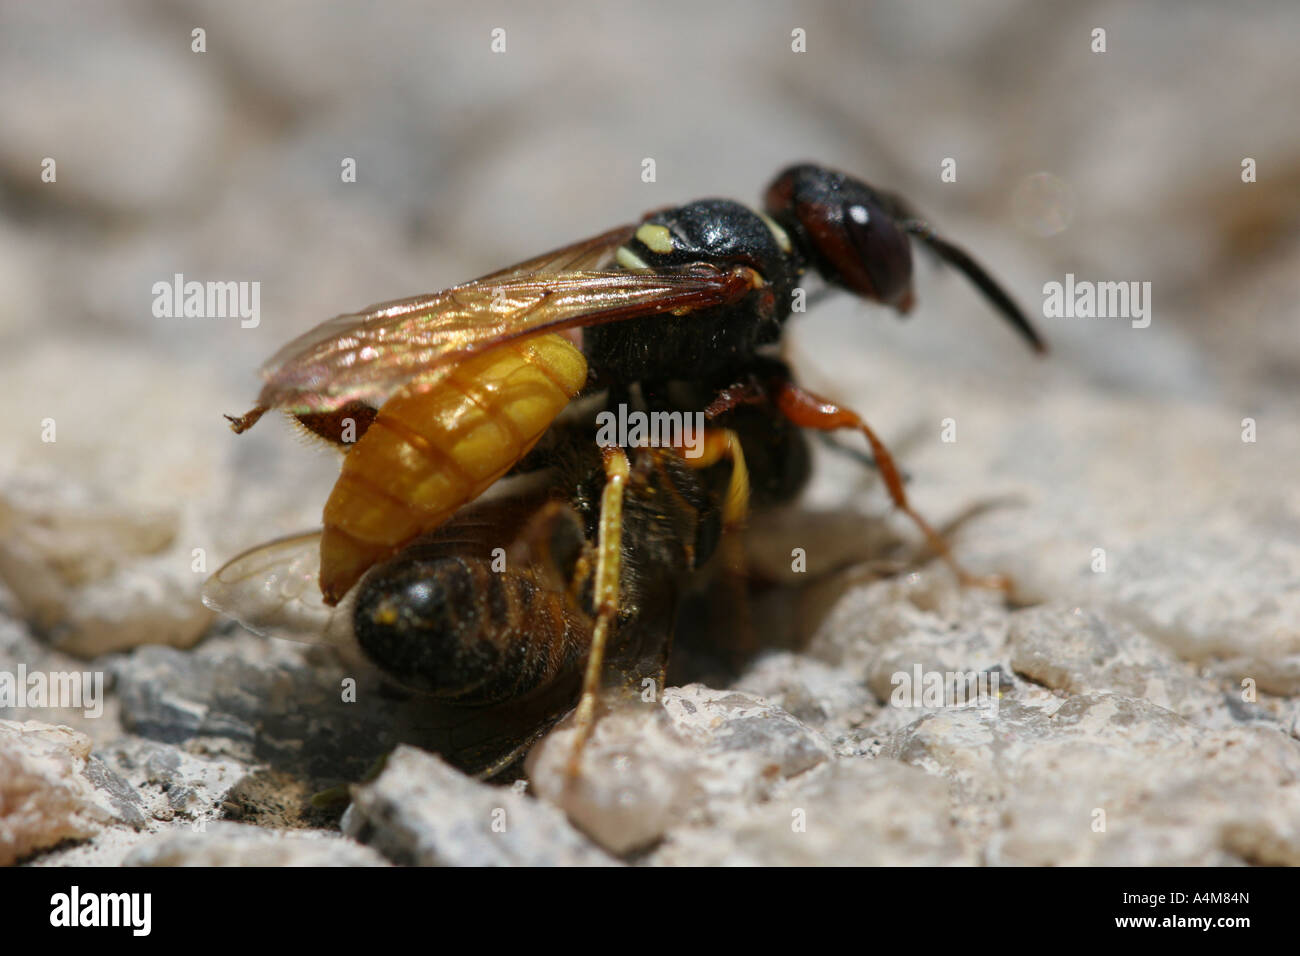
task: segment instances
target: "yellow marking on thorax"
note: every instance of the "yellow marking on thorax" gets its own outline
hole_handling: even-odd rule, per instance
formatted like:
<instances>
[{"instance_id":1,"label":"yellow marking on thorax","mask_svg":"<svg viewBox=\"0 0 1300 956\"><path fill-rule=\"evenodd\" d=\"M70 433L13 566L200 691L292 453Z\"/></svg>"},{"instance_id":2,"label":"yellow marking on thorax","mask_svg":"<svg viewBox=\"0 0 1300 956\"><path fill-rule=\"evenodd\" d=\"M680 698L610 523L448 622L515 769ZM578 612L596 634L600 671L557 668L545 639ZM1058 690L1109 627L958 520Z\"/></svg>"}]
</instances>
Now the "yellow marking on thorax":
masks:
<instances>
[{"instance_id":1,"label":"yellow marking on thorax","mask_svg":"<svg viewBox=\"0 0 1300 956\"><path fill-rule=\"evenodd\" d=\"M616 262L624 269L633 270L648 270L650 267L639 257L625 247L620 247L617 251L615 257Z\"/></svg>"},{"instance_id":2,"label":"yellow marking on thorax","mask_svg":"<svg viewBox=\"0 0 1300 956\"><path fill-rule=\"evenodd\" d=\"M656 254L665 255L673 252L674 247L670 230L665 226L658 224L644 223L636 230L635 237Z\"/></svg>"},{"instance_id":3,"label":"yellow marking on thorax","mask_svg":"<svg viewBox=\"0 0 1300 956\"><path fill-rule=\"evenodd\" d=\"M760 211L755 211L765 223L776 240L780 249L787 255L791 253L793 249L793 245L786 231L774 220L766 214Z\"/></svg>"}]
</instances>

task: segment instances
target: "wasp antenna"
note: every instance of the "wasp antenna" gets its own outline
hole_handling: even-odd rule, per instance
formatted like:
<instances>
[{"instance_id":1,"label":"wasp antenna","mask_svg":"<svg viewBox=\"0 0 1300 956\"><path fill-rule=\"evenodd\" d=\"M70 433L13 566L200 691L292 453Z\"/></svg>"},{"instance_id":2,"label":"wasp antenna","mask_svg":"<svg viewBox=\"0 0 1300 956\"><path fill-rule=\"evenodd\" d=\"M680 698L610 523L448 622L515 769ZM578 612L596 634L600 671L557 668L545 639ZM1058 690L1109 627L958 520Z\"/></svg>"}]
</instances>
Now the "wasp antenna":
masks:
<instances>
[{"instance_id":1,"label":"wasp antenna","mask_svg":"<svg viewBox=\"0 0 1300 956\"><path fill-rule=\"evenodd\" d=\"M228 415L223 415L230 423L231 429L237 434L241 434L253 426L265 413L268 409L262 406L258 405L242 416L237 417Z\"/></svg>"},{"instance_id":2,"label":"wasp antenna","mask_svg":"<svg viewBox=\"0 0 1300 956\"><path fill-rule=\"evenodd\" d=\"M963 250L936 235L928 223L917 219L908 219L899 223L905 232L917 237L943 260L963 272L984 295L1015 328L1037 353L1044 354L1047 350L1046 344L1022 310L992 276Z\"/></svg>"}]
</instances>

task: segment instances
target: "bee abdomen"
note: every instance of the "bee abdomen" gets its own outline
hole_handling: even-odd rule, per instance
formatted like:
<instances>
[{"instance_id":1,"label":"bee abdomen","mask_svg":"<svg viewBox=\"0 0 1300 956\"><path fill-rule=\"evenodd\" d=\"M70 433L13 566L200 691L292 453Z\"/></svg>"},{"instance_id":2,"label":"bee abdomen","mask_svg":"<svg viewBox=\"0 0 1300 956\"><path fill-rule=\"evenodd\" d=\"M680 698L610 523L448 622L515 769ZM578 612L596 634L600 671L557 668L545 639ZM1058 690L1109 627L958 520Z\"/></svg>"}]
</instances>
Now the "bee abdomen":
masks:
<instances>
[{"instance_id":1,"label":"bee abdomen","mask_svg":"<svg viewBox=\"0 0 1300 956\"><path fill-rule=\"evenodd\" d=\"M371 565L390 556L411 540L438 527L463 505L475 499L529 451L557 415L586 382L587 366L582 353L558 335L544 335L511 343L465 361L433 383L414 383L388 399L344 460L342 471L325 507L321 555L321 589L327 603L335 604Z\"/></svg>"},{"instance_id":2,"label":"bee abdomen","mask_svg":"<svg viewBox=\"0 0 1300 956\"><path fill-rule=\"evenodd\" d=\"M486 705L516 697L549 684L572 669L590 645L590 622L566 607L564 595L542 587L528 571L494 572L486 560L455 557L433 558L401 558L376 570L362 585L353 614L356 639L370 660L404 685L460 705Z\"/></svg>"}]
</instances>

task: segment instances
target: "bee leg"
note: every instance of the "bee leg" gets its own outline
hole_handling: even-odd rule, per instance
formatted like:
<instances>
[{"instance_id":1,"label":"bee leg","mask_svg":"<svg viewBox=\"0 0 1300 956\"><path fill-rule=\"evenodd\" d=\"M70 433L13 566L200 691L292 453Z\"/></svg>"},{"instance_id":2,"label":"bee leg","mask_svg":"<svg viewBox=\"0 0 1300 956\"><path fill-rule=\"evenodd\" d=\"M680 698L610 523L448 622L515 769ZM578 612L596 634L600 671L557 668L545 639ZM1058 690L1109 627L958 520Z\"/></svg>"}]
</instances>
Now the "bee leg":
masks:
<instances>
[{"instance_id":1,"label":"bee leg","mask_svg":"<svg viewBox=\"0 0 1300 956\"><path fill-rule=\"evenodd\" d=\"M822 431L850 428L860 431L867 440L893 503L917 525L935 551L950 567L963 585L991 588L1011 592L1013 585L1008 577L1001 575L980 576L969 573L958 563L944 537L913 509L906 496L902 479L890 453L868 424L853 411L839 406L786 380L774 384L772 396L780 412L793 424Z\"/></svg>"},{"instance_id":2,"label":"bee leg","mask_svg":"<svg viewBox=\"0 0 1300 956\"><path fill-rule=\"evenodd\" d=\"M624 493L630 474L630 466L626 455L620 447L604 447L602 451L606 482L602 492L598 536L594 598L596 616L581 694L575 716L576 734L567 772L571 779L577 776L582 749L592 733L601 683L605 650L610 630L617 616L620 588L622 549L622 520Z\"/></svg>"}]
</instances>

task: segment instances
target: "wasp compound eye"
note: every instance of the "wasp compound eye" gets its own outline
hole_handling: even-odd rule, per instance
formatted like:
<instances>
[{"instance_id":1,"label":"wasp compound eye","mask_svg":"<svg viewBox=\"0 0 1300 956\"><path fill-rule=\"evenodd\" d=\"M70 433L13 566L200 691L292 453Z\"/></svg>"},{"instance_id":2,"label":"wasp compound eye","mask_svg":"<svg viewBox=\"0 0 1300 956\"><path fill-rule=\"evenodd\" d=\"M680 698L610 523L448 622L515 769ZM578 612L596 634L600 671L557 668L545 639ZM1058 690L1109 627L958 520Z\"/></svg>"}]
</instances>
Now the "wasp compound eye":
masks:
<instances>
[{"instance_id":1,"label":"wasp compound eye","mask_svg":"<svg viewBox=\"0 0 1300 956\"><path fill-rule=\"evenodd\" d=\"M887 202L865 183L814 165L805 164L786 169L769 186L765 199L768 213L786 229L799 237L799 244L811 258L811 264L828 281L862 297L907 311L911 304L912 259L909 238L889 212Z\"/></svg>"},{"instance_id":2,"label":"wasp compound eye","mask_svg":"<svg viewBox=\"0 0 1300 956\"><path fill-rule=\"evenodd\" d=\"M841 207L838 225L829 222L827 234L819 241L828 258L839 271L842 281L858 294L898 307L903 311L910 307L912 266L910 241L878 204L862 201L847 201Z\"/></svg>"}]
</instances>

